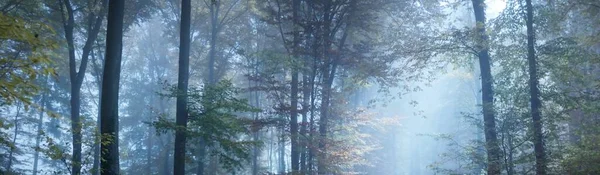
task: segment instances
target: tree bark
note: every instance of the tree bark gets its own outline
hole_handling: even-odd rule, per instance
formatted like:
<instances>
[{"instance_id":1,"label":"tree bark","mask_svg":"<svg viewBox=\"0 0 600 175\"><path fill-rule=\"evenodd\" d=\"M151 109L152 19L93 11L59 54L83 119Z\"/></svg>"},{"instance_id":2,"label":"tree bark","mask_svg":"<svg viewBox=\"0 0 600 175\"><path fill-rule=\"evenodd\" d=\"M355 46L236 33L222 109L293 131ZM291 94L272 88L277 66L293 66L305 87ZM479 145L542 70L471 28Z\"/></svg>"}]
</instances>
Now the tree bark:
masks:
<instances>
[{"instance_id":1,"label":"tree bark","mask_svg":"<svg viewBox=\"0 0 600 175\"><path fill-rule=\"evenodd\" d=\"M185 173L186 133L188 117L187 104L188 101L187 96L189 73L189 63L190 41L191 4L191 0L182 0L181 9L182 7L181 16L180 38L179 61L178 86L177 84L178 93L176 105L176 125L181 128L176 129L174 152L174 175L184 175Z\"/></svg>"},{"instance_id":2,"label":"tree bark","mask_svg":"<svg viewBox=\"0 0 600 175\"><path fill-rule=\"evenodd\" d=\"M102 83L102 90L100 107L101 111L101 126L100 130L101 136L101 175L111 175L120 174L119 159L119 149L118 145L119 137L118 105L120 73L121 69L123 27L124 9L124 1L110 1L109 3L108 12L106 42L106 52Z\"/></svg>"},{"instance_id":3,"label":"tree bark","mask_svg":"<svg viewBox=\"0 0 600 175\"><path fill-rule=\"evenodd\" d=\"M477 55L479 58L479 62L481 74L482 94L482 102L484 126L484 133L486 142L487 156L487 173L490 175L498 175L501 171L500 152L501 152L498 144L493 101L494 99L492 86L493 82L491 72L491 67L488 41L488 37L485 31L485 11L484 7L485 5L484 0L472 0L473 9L476 21L476 29L477 35L476 42L476 47L478 51Z\"/></svg>"},{"instance_id":4,"label":"tree bark","mask_svg":"<svg viewBox=\"0 0 600 175\"><path fill-rule=\"evenodd\" d=\"M531 113L533 124L533 136L534 148L536 163L536 175L546 175L546 161L545 150L543 140L542 125L540 109L541 104L540 97L540 91L538 87L537 66L535 55L535 30L533 26L533 9L531 0L526 0L526 15L527 37L527 45L528 51L527 58L529 66L529 79L530 99Z\"/></svg>"}]
</instances>

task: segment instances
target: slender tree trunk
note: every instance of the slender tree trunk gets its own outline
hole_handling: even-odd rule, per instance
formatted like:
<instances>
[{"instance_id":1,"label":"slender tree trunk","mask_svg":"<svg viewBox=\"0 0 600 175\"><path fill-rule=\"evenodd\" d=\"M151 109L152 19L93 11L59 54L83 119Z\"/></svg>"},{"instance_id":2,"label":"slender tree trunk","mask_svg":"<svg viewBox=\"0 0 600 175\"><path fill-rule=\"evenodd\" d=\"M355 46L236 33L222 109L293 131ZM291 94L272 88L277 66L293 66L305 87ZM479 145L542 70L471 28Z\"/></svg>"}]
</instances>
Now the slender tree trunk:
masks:
<instances>
[{"instance_id":1,"label":"slender tree trunk","mask_svg":"<svg viewBox=\"0 0 600 175\"><path fill-rule=\"evenodd\" d=\"M480 108L478 107L482 105L482 96L479 92L481 89L481 81L480 81L475 78L473 80L473 81L475 88L477 91L475 92L476 108ZM473 171L474 174L478 174L482 172L481 171L485 170L485 167L486 163L481 161L475 161L473 162L477 165L476 167ZM476 135L476 140L479 142L484 143L484 133L482 128L477 128ZM473 63L474 69L473 73L475 77L479 78L481 75L479 68L477 68L479 64L478 60L473 59ZM482 157L484 157L485 153L485 146L483 145L478 145L476 149L476 155Z\"/></svg>"},{"instance_id":2,"label":"slender tree trunk","mask_svg":"<svg viewBox=\"0 0 600 175\"><path fill-rule=\"evenodd\" d=\"M331 88L327 81L331 78L330 70L331 72L331 66L329 63L331 60L329 52L332 43L331 38L331 31L330 27L332 22L331 13L331 0L325 0L324 10L323 35L322 37L324 41L323 47L321 53L322 58L324 62L323 68L321 72L322 74L322 79L323 83L321 93L320 117L319 122L319 139L318 146L319 150L317 158L318 168L318 174L327 174L327 153L326 146L328 123L329 107Z\"/></svg>"},{"instance_id":3,"label":"slender tree trunk","mask_svg":"<svg viewBox=\"0 0 600 175\"><path fill-rule=\"evenodd\" d=\"M99 104L101 103L101 95L100 95L98 100L97 123L96 121L97 130L95 134L96 140L95 138L93 150L94 148L93 157L93 163L92 168L89 172L93 175L99 175L100 173L99 169L100 163L100 129L99 129L101 125L100 121L101 121L100 115L101 111ZM102 94L102 77L101 66L97 64L96 59L96 55L94 51L92 49L92 55L91 53L93 70L96 75L96 84L98 88L98 94Z\"/></svg>"},{"instance_id":4,"label":"slender tree trunk","mask_svg":"<svg viewBox=\"0 0 600 175\"><path fill-rule=\"evenodd\" d=\"M15 126L12 142L15 145L12 147L10 147L8 159L8 163L6 169L8 172L12 172L13 156L13 155L16 150L16 141L18 137L19 128L19 124L18 119L20 115L21 109L20 105L18 103L17 105L17 111L14 120L14 128Z\"/></svg>"},{"instance_id":5,"label":"slender tree trunk","mask_svg":"<svg viewBox=\"0 0 600 175\"><path fill-rule=\"evenodd\" d=\"M284 124L280 124L279 128L279 132L278 136L279 140L278 146L280 147L278 149L279 153L278 159L279 167L279 174L284 174L286 173L285 156L285 129Z\"/></svg>"},{"instance_id":6,"label":"slender tree trunk","mask_svg":"<svg viewBox=\"0 0 600 175\"><path fill-rule=\"evenodd\" d=\"M308 74L304 73L303 76L303 91L302 110L303 108L302 115L302 120L300 128L300 173L302 174L306 174L307 172L307 160L308 154L307 150L308 140L307 130L308 120L308 113L310 106L309 107L310 95L310 89L309 85L310 83ZM308 64L304 64L307 66L308 68ZM308 62L308 59L305 61Z\"/></svg>"},{"instance_id":7,"label":"slender tree trunk","mask_svg":"<svg viewBox=\"0 0 600 175\"><path fill-rule=\"evenodd\" d=\"M488 42L488 37L485 30L485 12L484 7L485 5L484 0L472 0L476 22L476 31L478 36L476 48L477 47L481 74L482 88L482 101L484 124L484 133L486 141L487 155L487 171L488 175L497 175L501 173L500 149L498 144L493 101L494 100L492 86L493 82L491 72L491 67Z\"/></svg>"},{"instance_id":8,"label":"slender tree trunk","mask_svg":"<svg viewBox=\"0 0 600 175\"><path fill-rule=\"evenodd\" d=\"M268 168L270 171L274 169L273 160L274 155L273 151L274 153L273 144L274 146L273 139L274 141L273 136L273 131L271 130L268 134L270 135L269 140L271 141L269 145L269 153L268 151L269 164Z\"/></svg>"},{"instance_id":9,"label":"slender tree trunk","mask_svg":"<svg viewBox=\"0 0 600 175\"><path fill-rule=\"evenodd\" d=\"M258 145L254 145L253 147L253 151L252 168L252 175L258 175L259 171L259 166L258 159L260 152L259 147ZM253 141L258 142L260 138L259 137L259 133L258 131L254 131L253 136Z\"/></svg>"},{"instance_id":10,"label":"slender tree trunk","mask_svg":"<svg viewBox=\"0 0 600 175\"><path fill-rule=\"evenodd\" d=\"M153 132L152 127L148 127L148 136L146 152L146 173L144 174L152 174L153 171L151 170L153 169L152 158L153 144L154 146L153 140L154 130Z\"/></svg>"},{"instance_id":11,"label":"slender tree trunk","mask_svg":"<svg viewBox=\"0 0 600 175\"><path fill-rule=\"evenodd\" d=\"M540 108L541 104L540 97L540 91L538 87L537 68L537 64L535 56L535 30L533 26L533 9L531 0L526 0L526 7L527 15L526 13L527 36L527 40L528 52L527 56L529 67L529 81L531 113L533 124L533 136L534 148L536 163L536 175L546 175L546 158L544 145L543 140L542 125Z\"/></svg>"},{"instance_id":12,"label":"slender tree trunk","mask_svg":"<svg viewBox=\"0 0 600 175\"><path fill-rule=\"evenodd\" d=\"M69 56L69 69L71 85L70 103L71 127L73 148L72 159L72 168L71 173L74 175L80 175L80 166L78 165L81 160L80 158L81 148L80 142L81 138L78 133L79 119L79 91L77 78L74 42L73 32L74 24L74 13L71 5L70 0L64 0L65 6L67 10L67 15L66 20L67 21L63 20L65 33L65 37L67 41Z\"/></svg>"},{"instance_id":13,"label":"slender tree trunk","mask_svg":"<svg viewBox=\"0 0 600 175\"><path fill-rule=\"evenodd\" d=\"M293 0L292 4L293 24L293 42L292 51L291 86L291 91L290 122L290 139L291 153L290 157L291 159L291 163L292 173L297 173L299 169L299 161L298 136L298 95L299 77L297 61L298 57L299 35L299 26L298 28L299 18L298 13L300 4L300 0Z\"/></svg>"},{"instance_id":14,"label":"slender tree trunk","mask_svg":"<svg viewBox=\"0 0 600 175\"><path fill-rule=\"evenodd\" d=\"M120 75L121 67L122 47L124 8L124 1L110 1L108 11L106 42L106 52L102 83L102 90L100 107L101 111L101 125L100 129L101 137L101 174L106 175L111 175L120 174L119 159L119 153L118 140L119 142L118 102Z\"/></svg>"},{"instance_id":15,"label":"slender tree trunk","mask_svg":"<svg viewBox=\"0 0 600 175\"><path fill-rule=\"evenodd\" d=\"M308 173L313 173L315 156L315 145L313 144L315 141L316 128L315 127L315 115L316 110L315 106L316 94L316 79L318 68L318 62L317 64L318 56L317 58L318 52L317 46L318 42L318 38L314 38L313 40L312 53L313 51L312 64L312 71L310 75L310 112L309 135L309 136L308 153L307 161Z\"/></svg>"},{"instance_id":16,"label":"slender tree trunk","mask_svg":"<svg viewBox=\"0 0 600 175\"><path fill-rule=\"evenodd\" d=\"M177 85L178 92L176 108L176 123L179 128L176 130L174 152L174 175L185 175L185 164L186 142L186 136L185 131L187 128L188 115L187 108L187 94L189 74L189 62L190 40L191 5L191 0L182 0L181 8L182 6L181 16L179 62L178 87Z\"/></svg>"},{"instance_id":17,"label":"slender tree trunk","mask_svg":"<svg viewBox=\"0 0 600 175\"><path fill-rule=\"evenodd\" d=\"M258 175L259 171L259 167L258 157L260 156L260 152L259 145L255 144L254 146L253 144L253 151L252 170L252 174L254 175ZM253 141L258 142L260 139L260 127L258 126L257 125L253 132ZM260 108L260 102L259 92L255 91L253 96L254 100L254 105L256 108ZM259 112L254 112L254 121L256 124L259 120ZM257 74L258 70L258 61L256 61L255 70L255 75ZM255 81L255 85L258 85L258 82Z\"/></svg>"},{"instance_id":18,"label":"slender tree trunk","mask_svg":"<svg viewBox=\"0 0 600 175\"><path fill-rule=\"evenodd\" d=\"M220 0L212 0L210 8L211 20L211 32L209 56L208 67L208 84L212 84L216 83L215 67L216 57L217 38L219 27L218 20Z\"/></svg>"},{"instance_id":19,"label":"slender tree trunk","mask_svg":"<svg viewBox=\"0 0 600 175\"><path fill-rule=\"evenodd\" d=\"M37 124L36 143L34 157L33 171L33 175L37 175L38 170L39 152L40 145L42 134L43 118L44 108L46 104L46 93L42 94L40 105L41 108L39 112L38 122Z\"/></svg>"}]
</instances>

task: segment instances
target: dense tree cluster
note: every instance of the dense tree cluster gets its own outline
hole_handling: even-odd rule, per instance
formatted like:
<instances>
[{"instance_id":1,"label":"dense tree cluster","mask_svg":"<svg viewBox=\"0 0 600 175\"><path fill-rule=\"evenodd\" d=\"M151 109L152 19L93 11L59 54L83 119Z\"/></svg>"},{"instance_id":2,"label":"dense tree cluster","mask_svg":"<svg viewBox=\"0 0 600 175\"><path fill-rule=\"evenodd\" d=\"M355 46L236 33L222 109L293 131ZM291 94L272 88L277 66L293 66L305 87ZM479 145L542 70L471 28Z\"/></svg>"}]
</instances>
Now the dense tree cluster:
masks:
<instances>
[{"instance_id":1,"label":"dense tree cluster","mask_svg":"<svg viewBox=\"0 0 600 175\"><path fill-rule=\"evenodd\" d=\"M205 0L0 0L0 174L254 174L401 174L401 167L409 167L409 173L477 174L600 174L600 90L600 3L595 0L504 0L501 8L489 5L492 0ZM418 128L404 124L419 122L414 116L433 117L440 132L422 134L446 145L438 148L422 145L424 139L403 141L402 135ZM419 104L415 101L400 105L410 96L427 96L429 86L442 86L445 97L430 104ZM401 166L400 156L409 144L416 151L409 153L407 166ZM423 166L422 156L435 154L434 161ZM397 111L412 111L413 118L398 117Z\"/></svg>"}]
</instances>

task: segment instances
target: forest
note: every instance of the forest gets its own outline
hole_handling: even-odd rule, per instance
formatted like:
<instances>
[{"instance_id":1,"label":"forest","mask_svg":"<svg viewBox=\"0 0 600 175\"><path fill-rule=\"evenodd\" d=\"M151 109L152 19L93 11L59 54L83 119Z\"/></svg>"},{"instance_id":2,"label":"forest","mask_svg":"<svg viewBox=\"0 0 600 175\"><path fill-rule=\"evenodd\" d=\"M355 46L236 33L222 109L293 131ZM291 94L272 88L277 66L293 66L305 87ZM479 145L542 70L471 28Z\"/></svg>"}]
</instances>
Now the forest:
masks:
<instances>
[{"instance_id":1,"label":"forest","mask_svg":"<svg viewBox=\"0 0 600 175\"><path fill-rule=\"evenodd\" d=\"M469 174L473 175L560 174L585 175L600 174L600 1L596 0L0 0L0 175L82 175L246 175L386 175Z\"/></svg>"}]
</instances>

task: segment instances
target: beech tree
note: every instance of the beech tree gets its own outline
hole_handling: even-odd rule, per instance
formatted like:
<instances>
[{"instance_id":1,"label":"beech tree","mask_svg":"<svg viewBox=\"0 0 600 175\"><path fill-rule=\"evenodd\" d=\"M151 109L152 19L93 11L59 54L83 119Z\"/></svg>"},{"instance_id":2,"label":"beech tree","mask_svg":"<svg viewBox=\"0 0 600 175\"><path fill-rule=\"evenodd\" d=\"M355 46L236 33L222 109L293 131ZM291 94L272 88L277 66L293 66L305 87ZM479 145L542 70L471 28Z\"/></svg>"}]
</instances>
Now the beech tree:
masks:
<instances>
[{"instance_id":1,"label":"beech tree","mask_svg":"<svg viewBox=\"0 0 600 175\"><path fill-rule=\"evenodd\" d=\"M185 174L186 136L186 128L188 120L187 104L188 102L187 97L189 73L190 32L191 8L191 0L182 0L181 5L181 21L180 34L179 63L177 87L178 97L177 95L176 120L177 128L175 136L174 157L174 168L173 170L174 174L181 175Z\"/></svg>"}]
</instances>

